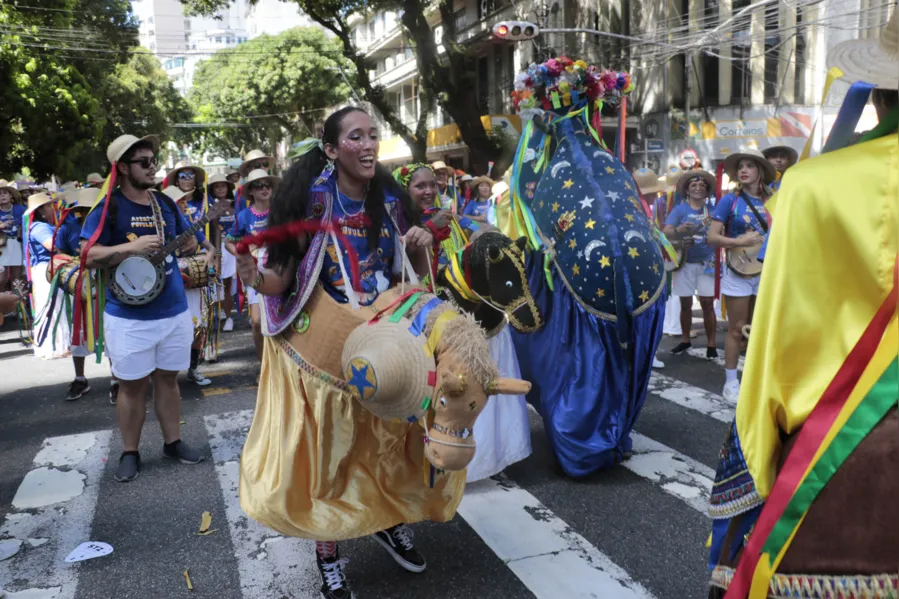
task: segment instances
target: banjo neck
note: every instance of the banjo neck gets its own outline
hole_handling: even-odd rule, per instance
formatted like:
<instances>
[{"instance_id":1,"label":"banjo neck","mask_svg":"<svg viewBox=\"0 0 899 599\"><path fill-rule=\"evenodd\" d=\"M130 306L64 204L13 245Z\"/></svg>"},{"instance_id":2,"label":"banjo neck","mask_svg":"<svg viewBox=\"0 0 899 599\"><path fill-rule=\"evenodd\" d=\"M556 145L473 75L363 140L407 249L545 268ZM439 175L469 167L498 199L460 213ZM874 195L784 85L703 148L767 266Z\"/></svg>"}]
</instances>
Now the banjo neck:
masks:
<instances>
[{"instance_id":1,"label":"banjo neck","mask_svg":"<svg viewBox=\"0 0 899 599\"><path fill-rule=\"evenodd\" d=\"M189 228L175 238L149 258L150 262L155 265L162 263L164 259L182 246L210 221L208 213L198 220Z\"/></svg>"}]
</instances>

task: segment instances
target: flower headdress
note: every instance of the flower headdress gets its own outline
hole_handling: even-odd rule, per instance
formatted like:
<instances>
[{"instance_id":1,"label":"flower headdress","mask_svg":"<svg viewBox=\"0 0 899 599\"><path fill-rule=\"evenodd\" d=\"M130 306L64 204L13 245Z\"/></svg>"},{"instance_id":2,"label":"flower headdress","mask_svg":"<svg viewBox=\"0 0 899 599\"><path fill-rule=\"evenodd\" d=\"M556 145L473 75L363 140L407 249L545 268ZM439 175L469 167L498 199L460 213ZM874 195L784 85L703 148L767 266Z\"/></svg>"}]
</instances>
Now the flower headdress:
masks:
<instances>
[{"instance_id":1,"label":"flower headdress","mask_svg":"<svg viewBox=\"0 0 899 599\"><path fill-rule=\"evenodd\" d=\"M631 74L601 69L582 60L574 61L567 56L547 60L541 64L531 64L526 71L516 76L513 90L511 94L515 108L520 111L530 109L557 110L580 106L588 102L615 102L632 91L635 86Z\"/></svg>"},{"instance_id":2,"label":"flower headdress","mask_svg":"<svg viewBox=\"0 0 899 599\"><path fill-rule=\"evenodd\" d=\"M398 183L405 189L408 189L412 177L414 173L422 169L427 169L433 171L433 169L430 165L422 163L411 163L398 168L393 171L393 176Z\"/></svg>"}]
</instances>

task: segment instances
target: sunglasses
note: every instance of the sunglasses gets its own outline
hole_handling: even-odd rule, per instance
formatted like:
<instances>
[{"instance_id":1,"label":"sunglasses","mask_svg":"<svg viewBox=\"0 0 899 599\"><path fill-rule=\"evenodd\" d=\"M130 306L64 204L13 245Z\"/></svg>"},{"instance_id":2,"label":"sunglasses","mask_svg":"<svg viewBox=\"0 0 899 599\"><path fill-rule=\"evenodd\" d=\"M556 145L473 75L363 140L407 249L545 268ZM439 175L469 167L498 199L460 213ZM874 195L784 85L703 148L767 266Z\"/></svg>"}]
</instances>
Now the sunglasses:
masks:
<instances>
[{"instance_id":1,"label":"sunglasses","mask_svg":"<svg viewBox=\"0 0 899 599\"><path fill-rule=\"evenodd\" d=\"M178 179L181 180L190 180L195 179L195 175L194 171L190 170L192 171L182 171L178 173Z\"/></svg>"},{"instance_id":2,"label":"sunglasses","mask_svg":"<svg viewBox=\"0 0 899 599\"><path fill-rule=\"evenodd\" d=\"M253 183L249 186L251 190L272 189L272 184L269 182L260 182L258 183Z\"/></svg>"},{"instance_id":3,"label":"sunglasses","mask_svg":"<svg viewBox=\"0 0 899 599\"><path fill-rule=\"evenodd\" d=\"M155 167L158 165L158 161L156 157L143 157L143 158L131 160L127 161L128 164L139 164L142 168L147 169Z\"/></svg>"},{"instance_id":4,"label":"sunglasses","mask_svg":"<svg viewBox=\"0 0 899 599\"><path fill-rule=\"evenodd\" d=\"M262 169L264 170L268 168L268 164L265 160L260 162L254 163L250 165L250 170Z\"/></svg>"}]
</instances>

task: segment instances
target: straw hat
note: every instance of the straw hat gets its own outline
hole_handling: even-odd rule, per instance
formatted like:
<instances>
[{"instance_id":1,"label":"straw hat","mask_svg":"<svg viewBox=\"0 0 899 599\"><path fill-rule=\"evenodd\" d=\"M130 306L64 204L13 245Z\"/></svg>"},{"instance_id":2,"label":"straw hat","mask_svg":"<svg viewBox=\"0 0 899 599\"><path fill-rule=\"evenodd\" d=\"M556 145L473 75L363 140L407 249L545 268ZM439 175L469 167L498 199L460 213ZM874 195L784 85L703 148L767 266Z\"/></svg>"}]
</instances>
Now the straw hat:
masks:
<instances>
[{"instance_id":1,"label":"straw hat","mask_svg":"<svg viewBox=\"0 0 899 599\"><path fill-rule=\"evenodd\" d=\"M899 89L899 21L899 9L894 9L891 17L876 39L862 39L843 42L831 49L826 60L828 68L837 67L843 72L842 79L852 82L862 81L887 89L894 90Z\"/></svg>"},{"instance_id":2,"label":"straw hat","mask_svg":"<svg viewBox=\"0 0 899 599\"><path fill-rule=\"evenodd\" d=\"M377 417L388 420L418 421L426 412L436 377L436 364L434 358L425 352L426 336L415 336L410 330L412 323L406 318L397 323L382 320L374 324L364 324L356 328L346 340L342 355L342 366L348 390L362 406Z\"/></svg>"},{"instance_id":3,"label":"straw hat","mask_svg":"<svg viewBox=\"0 0 899 599\"><path fill-rule=\"evenodd\" d=\"M229 191L233 192L236 185L227 179L227 175L220 173L210 176L207 182L207 189L211 188L212 185L216 183L225 183L228 187Z\"/></svg>"},{"instance_id":4,"label":"straw hat","mask_svg":"<svg viewBox=\"0 0 899 599\"><path fill-rule=\"evenodd\" d=\"M165 180L168 185L176 185L178 174L183 171L189 170L193 170L195 174L195 180L198 187L202 186L202 182L206 176L205 170L199 167L186 162L180 162L171 170L166 173Z\"/></svg>"},{"instance_id":5,"label":"straw hat","mask_svg":"<svg viewBox=\"0 0 899 599\"><path fill-rule=\"evenodd\" d=\"M775 153L782 152L787 154L791 165L795 164L798 160L799 154L794 148L784 145L770 146L761 152L767 160L771 154Z\"/></svg>"},{"instance_id":6,"label":"straw hat","mask_svg":"<svg viewBox=\"0 0 899 599\"><path fill-rule=\"evenodd\" d=\"M105 178L98 173L94 172L87 175L86 182L89 184L102 184L105 182Z\"/></svg>"},{"instance_id":7,"label":"straw hat","mask_svg":"<svg viewBox=\"0 0 899 599\"><path fill-rule=\"evenodd\" d=\"M666 171L664 175L665 182L668 189L670 190L675 188L679 178L684 171L678 166L671 165Z\"/></svg>"},{"instance_id":8,"label":"straw hat","mask_svg":"<svg viewBox=\"0 0 899 599\"><path fill-rule=\"evenodd\" d=\"M163 193L169 197L176 203L180 202L185 196L192 195L193 191L184 191L173 185L171 185L163 189Z\"/></svg>"},{"instance_id":9,"label":"straw hat","mask_svg":"<svg viewBox=\"0 0 899 599\"><path fill-rule=\"evenodd\" d=\"M469 182L474 180L475 179L471 175L466 173L459 178L459 182Z\"/></svg>"},{"instance_id":10,"label":"straw hat","mask_svg":"<svg viewBox=\"0 0 899 599\"><path fill-rule=\"evenodd\" d=\"M257 169L249 173L244 184L248 190L251 183L262 180L269 180L271 183L273 188L277 186L281 180L279 176L269 175L265 170Z\"/></svg>"},{"instance_id":11,"label":"straw hat","mask_svg":"<svg viewBox=\"0 0 899 599\"><path fill-rule=\"evenodd\" d=\"M159 138L155 135L148 135L141 138L131 135L122 135L114 140L108 147L107 152L107 157L110 163L118 162L122 157L131 147L140 142L148 142L152 144L152 150L154 154L158 153L160 143Z\"/></svg>"},{"instance_id":12,"label":"straw hat","mask_svg":"<svg viewBox=\"0 0 899 599\"><path fill-rule=\"evenodd\" d=\"M758 149L750 148L743 151L732 154L727 157L724 162L724 169L731 181L737 181L737 167L740 160L745 159L754 160L759 166L762 173L761 182L766 185L775 180L776 176L776 170L774 167Z\"/></svg>"},{"instance_id":13,"label":"straw hat","mask_svg":"<svg viewBox=\"0 0 899 599\"><path fill-rule=\"evenodd\" d=\"M91 209L97 201L99 192L96 188L82 188L71 192L66 195L66 203L70 209L75 209L84 208Z\"/></svg>"},{"instance_id":14,"label":"straw hat","mask_svg":"<svg viewBox=\"0 0 899 599\"><path fill-rule=\"evenodd\" d=\"M482 183L488 183L492 188L495 183L490 177L484 176L478 176L472 180L471 185L472 188L475 189Z\"/></svg>"},{"instance_id":15,"label":"straw hat","mask_svg":"<svg viewBox=\"0 0 899 599\"><path fill-rule=\"evenodd\" d=\"M434 171L443 170L448 171L448 174L451 175L455 174L455 170L448 166L442 161L436 161L430 165Z\"/></svg>"},{"instance_id":16,"label":"straw hat","mask_svg":"<svg viewBox=\"0 0 899 599\"><path fill-rule=\"evenodd\" d=\"M28 197L28 207L24 215L31 215L35 210L44 205L53 201L53 198L49 195L45 193L36 193Z\"/></svg>"},{"instance_id":17,"label":"straw hat","mask_svg":"<svg viewBox=\"0 0 899 599\"><path fill-rule=\"evenodd\" d=\"M700 178L706 183L709 194L715 193L716 184L716 177L711 173L707 171L699 169L694 169L683 172L679 178L676 185L677 193L683 197L687 196L687 186L693 179Z\"/></svg>"},{"instance_id":18,"label":"straw hat","mask_svg":"<svg viewBox=\"0 0 899 599\"><path fill-rule=\"evenodd\" d=\"M664 191L665 187L663 180L655 172L648 168L642 167L634 171L632 175L641 195L648 195Z\"/></svg>"},{"instance_id":19,"label":"straw hat","mask_svg":"<svg viewBox=\"0 0 899 599\"><path fill-rule=\"evenodd\" d=\"M16 202L21 201L21 195L19 191L11 184L5 180L0 180L0 190L4 189L10 192L13 198L13 201Z\"/></svg>"},{"instance_id":20,"label":"straw hat","mask_svg":"<svg viewBox=\"0 0 899 599\"><path fill-rule=\"evenodd\" d=\"M274 158L265 154L260 150L251 150L245 157L238 170L242 177L247 177L252 163L261 160L265 160L267 163L267 169L269 169L273 166ZM263 169L254 169L257 170L265 170Z\"/></svg>"}]
</instances>

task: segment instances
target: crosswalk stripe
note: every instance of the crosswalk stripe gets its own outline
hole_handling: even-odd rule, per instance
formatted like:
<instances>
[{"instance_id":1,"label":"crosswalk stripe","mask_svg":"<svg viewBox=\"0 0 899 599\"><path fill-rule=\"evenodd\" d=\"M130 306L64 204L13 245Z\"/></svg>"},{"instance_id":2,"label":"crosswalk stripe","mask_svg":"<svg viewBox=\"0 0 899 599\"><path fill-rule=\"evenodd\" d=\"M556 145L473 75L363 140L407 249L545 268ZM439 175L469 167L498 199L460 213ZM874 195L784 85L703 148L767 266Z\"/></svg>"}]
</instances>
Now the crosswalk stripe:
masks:
<instances>
[{"instance_id":1,"label":"crosswalk stripe","mask_svg":"<svg viewBox=\"0 0 899 599\"><path fill-rule=\"evenodd\" d=\"M585 599L603 597L651 599L653 595L641 585L632 580L626 572L542 504L532 495L501 474L497 477L469 484L458 512L481 538L507 565L538 599Z\"/></svg>"},{"instance_id":2,"label":"crosswalk stripe","mask_svg":"<svg viewBox=\"0 0 899 599\"><path fill-rule=\"evenodd\" d=\"M227 520L239 573L242 596L247 597L318 597L320 583L314 560L314 541L283 536L249 518L240 507L238 493L240 456L253 416L253 409L205 416L204 420L207 428L216 472L224 499Z\"/></svg>"},{"instance_id":3,"label":"crosswalk stripe","mask_svg":"<svg viewBox=\"0 0 899 599\"><path fill-rule=\"evenodd\" d=\"M631 436L633 444L633 456L621 463L625 468L657 485L667 493L681 500L704 515L707 511L710 492L715 476L714 470L703 464L639 433L633 432Z\"/></svg>"},{"instance_id":4,"label":"crosswalk stripe","mask_svg":"<svg viewBox=\"0 0 899 599\"><path fill-rule=\"evenodd\" d=\"M686 352L689 356L703 360L715 363L724 369L725 365L723 356L724 348L718 348L719 357L711 359L707 358L705 348L691 347L686 350ZM737 369L737 371L744 371L745 358L743 355L739 355Z\"/></svg>"},{"instance_id":5,"label":"crosswalk stripe","mask_svg":"<svg viewBox=\"0 0 899 599\"><path fill-rule=\"evenodd\" d=\"M674 378L654 371L651 376L647 391L661 398L729 424L734 420L735 406L727 401L721 395L704 390Z\"/></svg>"},{"instance_id":6,"label":"crosswalk stripe","mask_svg":"<svg viewBox=\"0 0 899 599\"><path fill-rule=\"evenodd\" d=\"M98 496L100 479L103 473L112 431L95 432L47 438L33 460L33 468L25 475L16 492L11 507L0 529L0 537L22 542L19 553L11 558L0 562L0 581L8 581L6 590L11 597L24 596L58 599L74 599L78 581L78 569L64 562L65 557L80 544L87 541ZM34 588L16 588L15 581L41 585Z\"/></svg>"}]
</instances>

